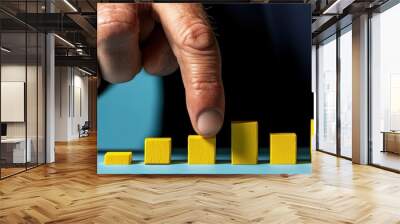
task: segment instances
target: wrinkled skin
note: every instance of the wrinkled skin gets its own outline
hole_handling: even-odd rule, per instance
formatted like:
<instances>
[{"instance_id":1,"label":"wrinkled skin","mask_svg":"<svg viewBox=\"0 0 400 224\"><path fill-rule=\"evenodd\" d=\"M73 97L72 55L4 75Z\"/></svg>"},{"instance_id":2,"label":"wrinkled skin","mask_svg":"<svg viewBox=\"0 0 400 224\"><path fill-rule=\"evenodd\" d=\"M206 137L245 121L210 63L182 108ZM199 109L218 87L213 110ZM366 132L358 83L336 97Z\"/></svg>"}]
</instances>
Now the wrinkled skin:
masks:
<instances>
[{"instance_id":1,"label":"wrinkled skin","mask_svg":"<svg viewBox=\"0 0 400 224\"><path fill-rule=\"evenodd\" d=\"M129 81L143 68L149 73L155 75L167 75L173 73L176 69L180 68L185 89L187 109L194 129L198 134L208 137L217 135L223 123L225 106L224 90L221 78L221 68L219 47L205 12L200 4L176 3L150 3L146 4L124 3L98 3L97 43L98 57L102 74L102 78L109 82L114 83Z\"/></svg>"}]
</instances>

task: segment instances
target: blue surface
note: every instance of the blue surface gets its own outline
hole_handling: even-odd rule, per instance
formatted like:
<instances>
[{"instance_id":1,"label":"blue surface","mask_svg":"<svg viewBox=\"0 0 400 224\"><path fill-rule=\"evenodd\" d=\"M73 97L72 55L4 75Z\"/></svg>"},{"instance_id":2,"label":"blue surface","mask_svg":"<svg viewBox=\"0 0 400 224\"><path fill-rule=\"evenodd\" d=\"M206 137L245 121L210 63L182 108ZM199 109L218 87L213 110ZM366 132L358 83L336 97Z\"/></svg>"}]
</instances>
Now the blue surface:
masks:
<instances>
[{"instance_id":1,"label":"blue surface","mask_svg":"<svg viewBox=\"0 0 400 224\"><path fill-rule=\"evenodd\" d=\"M113 84L104 92L98 96L97 108L98 114L98 139L97 146L98 150L107 149L108 151L135 148L143 148L143 138L151 136L159 136L161 124L163 103L163 89L161 77L151 76L142 70L135 78L128 82L119 84Z\"/></svg>"},{"instance_id":2,"label":"blue surface","mask_svg":"<svg viewBox=\"0 0 400 224\"><path fill-rule=\"evenodd\" d=\"M143 160L143 151L133 151L133 164L129 165L104 165L103 161L105 152L99 151L97 158L97 173L100 174L310 174L312 171L312 163L301 163L294 165L271 165L268 163L268 159L267 153L259 154L259 163L256 165L231 165L230 160L230 154L224 153L217 154L217 164L211 165L188 165L186 161L186 154L176 153L172 155L172 164L166 165L144 165Z\"/></svg>"}]
</instances>

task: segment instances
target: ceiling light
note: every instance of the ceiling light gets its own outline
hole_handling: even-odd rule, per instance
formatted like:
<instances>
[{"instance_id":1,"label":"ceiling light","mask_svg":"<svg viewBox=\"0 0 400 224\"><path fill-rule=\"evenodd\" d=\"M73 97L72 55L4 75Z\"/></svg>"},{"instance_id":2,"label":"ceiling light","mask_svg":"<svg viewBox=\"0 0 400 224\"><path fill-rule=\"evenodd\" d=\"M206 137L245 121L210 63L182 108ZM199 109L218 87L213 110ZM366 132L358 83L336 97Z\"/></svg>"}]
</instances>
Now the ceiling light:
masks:
<instances>
[{"instance_id":1,"label":"ceiling light","mask_svg":"<svg viewBox=\"0 0 400 224\"><path fill-rule=\"evenodd\" d=\"M56 34L53 35L63 42L69 46L73 48L75 48L75 45L65 39L60 36Z\"/></svg>"},{"instance_id":2,"label":"ceiling light","mask_svg":"<svg viewBox=\"0 0 400 224\"><path fill-rule=\"evenodd\" d=\"M67 4L74 12L78 12L77 8L76 8L67 0L63 0L65 4Z\"/></svg>"},{"instance_id":3,"label":"ceiling light","mask_svg":"<svg viewBox=\"0 0 400 224\"><path fill-rule=\"evenodd\" d=\"M87 55L84 51L83 49L79 48L77 48L76 51L78 55Z\"/></svg>"},{"instance_id":4,"label":"ceiling light","mask_svg":"<svg viewBox=\"0 0 400 224\"><path fill-rule=\"evenodd\" d=\"M337 0L331 4L328 8L324 10L322 14L326 15L327 14L342 14L344 9L346 8L354 2L356 0Z\"/></svg>"},{"instance_id":5,"label":"ceiling light","mask_svg":"<svg viewBox=\"0 0 400 224\"><path fill-rule=\"evenodd\" d=\"M93 74L83 69L78 67L78 70L90 76L93 75Z\"/></svg>"},{"instance_id":6,"label":"ceiling light","mask_svg":"<svg viewBox=\"0 0 400 224\"><path fill-rule=\"evenodd\" d=\"M1 51L8 53L9 53L12 51L4 47L1 47L1 49L0 47Z\"/></svg>"},{"instance_id":7,"label":"ceiling light","mask_svg":"<svg viewBox=\"0 0 400 224\"><path fill-rule=\"evenodd\" d=\"M334 9L339 4L340 0L336 0L335 2L326 9L324 10L322 14L326 14L331 13L332 9Z\"/></svg>"}]
</instances>

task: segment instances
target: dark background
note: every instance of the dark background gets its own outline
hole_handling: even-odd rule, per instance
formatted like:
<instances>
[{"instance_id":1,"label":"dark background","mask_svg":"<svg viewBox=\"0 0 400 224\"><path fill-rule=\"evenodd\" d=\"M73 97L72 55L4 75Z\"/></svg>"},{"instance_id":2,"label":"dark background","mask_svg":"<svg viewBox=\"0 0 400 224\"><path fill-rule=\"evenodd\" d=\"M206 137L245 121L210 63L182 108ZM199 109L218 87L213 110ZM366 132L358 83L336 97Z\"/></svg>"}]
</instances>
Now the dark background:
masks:
<instances>
[{"instance_id":1,"label":"dark background","mask_svg":"<svg viewBox=\"0 0 400 224\"><path fill-rule=\"evenodd\" d=\"M255 120L259 122L259 147L269 147L269 132L296 132L298 141L298 146L305 147L300 154L309 154L310 136L310 120L313 116L313 99L311 89L311 10L309 5L303 4L242 4L216 5L205 5L220 46L222 62L222 76L225 88L226 102L225 123L217 138L217 147L230 147L230 122L236 120ZM161 136L173 137L173 147L187 148L187 136L194 133L186 108L184 89L180 73L178 70L175 74L163 78L164 92L164 103ZM103 91L109 85L103 81L99 91Z\"/></svg>"},{"instance_id":2,"label":"dark background","mask_svg":"<svg viewBox=\"0 0 400 224\"><path fill-rule=\"evenodd\" d=\"M226 109L224 126L217 137L217 146L222 147L230 147L230 122L236 120L257 120L259 124L259 147L265 147L269 146L269 132L295 132L298 137L298 146L309 147L310 141L310 121L313 111L313 101L311 89L311 12L308 5L253 5L205 5L218 40L221 51L222 65L222 76L225 88L226 100ZM165 92L163 117L162 136L172 136L174 147L186 147L188 133L194 134L186 108L183 84L179 71L174 74L164 78L164 88Z\"/></svg>"}]
</instances>

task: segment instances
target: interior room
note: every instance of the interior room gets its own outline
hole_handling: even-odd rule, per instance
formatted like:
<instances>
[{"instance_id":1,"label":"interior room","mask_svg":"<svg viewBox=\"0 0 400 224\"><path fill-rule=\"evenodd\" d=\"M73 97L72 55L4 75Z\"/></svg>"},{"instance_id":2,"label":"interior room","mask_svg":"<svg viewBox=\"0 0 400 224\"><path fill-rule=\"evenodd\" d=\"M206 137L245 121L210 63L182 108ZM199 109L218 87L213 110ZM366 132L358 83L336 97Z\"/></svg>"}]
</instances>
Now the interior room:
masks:
<instances>
[{"instance_id":1,"label":"interior room","mask_svg":"<svg viewBox=\"0 0 400 224\"><path fill-rule=\"evenodd\" d=\"M185 91L180 74L160 77L144 74L119 84L120 90L106 82L99 56L98 39L99 3L119 3L128 1L73 0L0 0L0 115L1 133L0 156L0 223L281 223L400 223L400 83L400 4L398 0L291 0L263 1L241 0L223 4L274 4L284 8L288 5L301 5L307 9L307 18L312 19L302 27L291 27L286 20L276 21L273 13L263 16L265 21L238 29L259 32L258 37L235 35L235 41L221 41L222 72L229 71L230 77L223 80L247 85L247 92L240 92L238 87L224 89L228 105L232 105L231 96L240 98L234 109L226 107L226 119L232 119L249 111L251 103L262 101L262 105L250 114L279 131L281 123L287 128L300 117L306 121L307 133L299 133L296 142L306 143L301 152L306 152L308 172L274 174L263 171L256 174L183 174L152 175L122 174L117 175L101 174L98 165L106 158L97 156L102 147L119 149L133 144L141 148L144 142L129 137L138 132L143 138L156 135L146 124L163 125L158 133L169 133L174 140L171 147L186 147L189 140L186 129L195 134L185 102ZM209 18L216 40L223 40L235 27L217 27L217 21L238 22L245 17L228 18L207 1L207 4L192 6L201 8ZM251 60L252 55L235 54L257 46L256 41L264 41L261 33L280 46L260 45L258 49L271 51L253 61L260 67L274 62L274 68L240 70L239 62ZM294 32L304 32L306 26L311 31L305 35L311 43L307 60L291 61L281 55L303 55L300 47L291 45ZM134 90L137 102L151 102L155 104L128 104L133 107L126 111L116 95ZM223 127L216 144L225 145L228 161L230 155L231 129ZM289 92L301 88L309 99L309 104L303 104L300 97L287 98L281 91ZM291 69L305 67L306 79L286 79L284 74L299 75ZM266 134L271 128L259 127L261 139L260 147L267 147ZM279 81L279 91L266 88L262 80ZM287 35L268 35L273 30L279 29L272 24L280 24L279 30L290 30ZM145 111L138 121L127 120L125 116L139 116L139 111ZM250 91L260 92L258 98L248 99ZM157 97L161 89L164 93L162 104ZM280 119L269 118L277 113L280 104ZM130 57L120 57L120 67L125 67L124 60ZM247 73L247 79L240 82L243 77L235 73ZM255 162L270 162L271 158L266 157ZM236 51L227 51L228 46L237 46ZM295 21L297 15L287 15ZM269 77L264 79L257 77L264 74ZM166 29L158 23L157 29ZM295 101L295 107L286 103ZM241 13L237 5L234 11ZM222 64L230 62L231 67Z\"/></svg>"},{"instance_id":2,"label":"interior room","mask_svg":"<svg viewBox=\"0 0 400 224\"><path fill-rule=\"evenodd\" d=\"M28 29L23 32L19 30L0 34L2 47L1 58L1 145L1 177L6 177L32 168L42 164L45 162L45 86L45 78L44 69L45 59L44 55L45 35Z\"/></svg>"},{"instance_id":3,"label":"interior room","mask_svg":"<svg viewBox=\"0 0 400 224\"><path fill-rule=\"evenodd\" d=\"M43 23L42 18L29 19L27 15L44 15L46 11L46 1L5 1L1 3L2 8L1 15L2 21L1 32L1 130L2 141L0 178L5 178L46 163L46 161L54 161L54 152L48 149L54 144L63 144L89 136L89 133L96 134L96 96L97 80L95 76L96 65L80 62L71 64L68 57L78 56L87 58L91 50L84 43L80 43L81 36L77 33L67 33L74 37L75 43L79 48L63 37L64 33L55 33L52 38L52 50L50 53L45 29L37 24L33 26L23 21L29 20L38 23ZM47 78L50 71L55 73L53 82L54 88L52 114L54 114L54 130L46 130L48 120L47 109L49 104L46 92L49 87ZM47 131L53 132L52 140L49 142ZM65 8L56 7L58 3L50 5L58 11ZM56 56L57 60L48 61L51 56Z\"/></svg>"}]
</instances>

